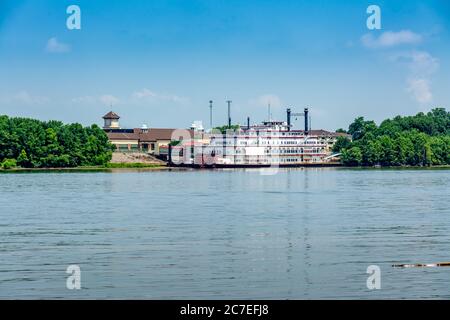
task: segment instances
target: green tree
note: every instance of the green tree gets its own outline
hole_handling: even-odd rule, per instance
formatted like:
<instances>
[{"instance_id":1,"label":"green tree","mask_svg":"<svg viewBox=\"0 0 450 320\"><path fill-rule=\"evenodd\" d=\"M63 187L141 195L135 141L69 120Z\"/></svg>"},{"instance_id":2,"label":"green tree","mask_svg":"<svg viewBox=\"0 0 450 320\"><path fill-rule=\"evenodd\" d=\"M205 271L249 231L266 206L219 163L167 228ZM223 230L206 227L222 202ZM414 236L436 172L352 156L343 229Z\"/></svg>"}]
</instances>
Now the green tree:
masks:
<instances>
[{"instance_id":1,"label":"green tree","mask_svg":"<svg viewBox=\"0 0 450 320\"><path fill-rule=\"evenodd\" d=\"M341 150L342 150L349 147L351 144L351 143L350 139L344 136L340 136L336 139L336 143L333 146L332 151L335 152L341 152Z\"/></svg>"},{"instance_id":2,"label":"green tree","mask_svg":"<svg viewBox=\"0 0 450 320\"><path fill-rule=\"evenodd\" d=\"M349 127L348 133L352 135L352 139L354 140L358 140L363 138L367 133L372 133L376 131L377 127L374 121L366 121L365 122L364 117L359 117L354 120L354 121Z\"/></svg>"},{"instance_id":3,"label":"green tree","mask_svg":"<svg viewBox=\"0 0 450 320\"><path fill-rule=\"evenodd\" d=\"M17 163L15 159L4 159L2 163L1 162L1 167L6 170L14 168L17 166Z\"/></svg>"},{"instance_id":4,"label":"green tree","mask_svg":"<svg viewBox=\"0 0 450 320\"><path fill-rule=\"evenodd\" d=\"M357 166L361 165L362 161L362 153L360 148L358 147L352 147L349 149L344 149L341 156L344 164L350 166Z\"/></svg>"},{"instance_id":5,"label":"green tree","mask_svg":"<svg viewBox=\"0 0 450 320\"><path fill-rule=\"evenodd\" d=\"M413 136L411 140L413 141L414 149L414 163L412 164L416 165L425 166L431 164L431 150L429 142L429 136L422 132L413 132L412 134Z\"/></svg>"},{"instance_id":6,"label":"green tree","mask_svg":"<svg viewBox=\"0 0 450 320\"><path fill-rule=\"evenodd\" d=\"M26 152L23 148L20 154L17 159L17 164L21 166L22 167L29 167L30 163Z\"/></svg>"},{"instance_id":7,"label":"green tree","mask_svg":"<svg viewBox=\"0 0 450 320\"><path fill-rule=\"evenodd\" d=\"M362 148L362 163L365 165L372 166L380 163L382 156L383 152L382 147L379 141L377 140L372 140L365 144Z\"/></svg>"},{"instance_id":8,"label":"green tree","mask_svg":"<svg viewBox=\"0 0 450 320\"><path fill-rule=\"evenodd\" d=\"M58 121L54 121L44 122L32 119L20 118L9 118L6 116L0 116L0 162L6 159L15 159L21 167L72 167L86 165L103 165L110 161L114 147L109 141L107 136L103 130L96 125L89 127L84 127L79 124L64 124Z\"/></svg>"},{"instance_id":9,"label":"green tree","mask_svg":"<svg viewBox=\"0 0 450 320\"><path fill-rule=\"evenodd\" d=\"M430 142L429 140L429 145L431 149L431 164L435 165L446 164L450 153L450 146L444 137L431 137Z\"/></svg>"},{"instance_id":10,"label":"green tree","mask_svg":"<svg viewBox=\"0 0 450 320\"><path fill-rule=\"evenodd\" d=\"M362 117L358 117L349 127L348 133L352 134L353 140L350 144L343 147L339 144L334 147L342 151L341 161L348 165L356 165L359 155L355 147L359 148L362 154L361 165L368 166L378 164L385 166L397 166L408 165L417 166L450 164L450 113L443 108L436 108L425 114L421 112L413 116L397 116L392 119L384 120L378 128L373 121L367 121Z\"/></svg>"},{"instance_id":11,"label":"green tree","mask_svg":"<svg viewBox=\"0 0 450 320\"><path fill-rule=\"evenodd\" d=\"M401 133L403 134L398 134L394 140L394 151L396 154L396 163L393 165L412 165L414 162L414 145L409 137L408 133Z\"/></svg>"},{"instance_id":12,"label":"green tree","mask_svg":"<svg viewBox=\"0 0 450 320\"><path fill-rule=\"evenodd\" d=\"M214 129L219 131L223 134L225 134L227 131L228 130L236 131L240 129L240 125L233 125L229 126L227 125L223 125L225 126L215 127Z\"/></svg>"},{"instance_id":13,"label":"green tree","mask_svg":"<svg viewBox=\"0 0 450 320\"><path fill-rule=\"evenodd\" d=\"M378 141L380 145L381 149L381 153L380 158L379 160L381 165L386 166L390 166L394 164L396 160L396 157L394 148L394 144L392 140L389 136L385 135L378 137Z\"/></svg>"}]
</instances>

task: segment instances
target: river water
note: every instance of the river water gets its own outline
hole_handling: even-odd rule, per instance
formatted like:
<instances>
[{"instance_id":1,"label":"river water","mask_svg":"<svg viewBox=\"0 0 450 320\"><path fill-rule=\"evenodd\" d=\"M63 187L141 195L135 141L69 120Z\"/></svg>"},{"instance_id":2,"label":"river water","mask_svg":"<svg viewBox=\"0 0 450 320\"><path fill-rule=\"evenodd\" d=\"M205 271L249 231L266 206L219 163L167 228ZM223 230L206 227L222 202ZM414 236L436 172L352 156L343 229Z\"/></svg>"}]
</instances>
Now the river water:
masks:
<instances>
[{"instance_id":1,"label":"river water","mask_svg":"<svg viewBox=\"0 0 450 320\"><path fill-rule=\"evenodd\" d=\"M450 298L450 268L392 268L393 263L429 263L450 261L450 170L377 170L309 169L284 169L275 175L262 175L260 170L148 171L114 171L109 172L0 174L0 298L45 298L246 299L309 299ZM81 271L81 290L69 290L66 286L68 265L78 265ZM380 267L381 289L369 290L366 284L370 264Z\"/></svg>"}]
</instances>

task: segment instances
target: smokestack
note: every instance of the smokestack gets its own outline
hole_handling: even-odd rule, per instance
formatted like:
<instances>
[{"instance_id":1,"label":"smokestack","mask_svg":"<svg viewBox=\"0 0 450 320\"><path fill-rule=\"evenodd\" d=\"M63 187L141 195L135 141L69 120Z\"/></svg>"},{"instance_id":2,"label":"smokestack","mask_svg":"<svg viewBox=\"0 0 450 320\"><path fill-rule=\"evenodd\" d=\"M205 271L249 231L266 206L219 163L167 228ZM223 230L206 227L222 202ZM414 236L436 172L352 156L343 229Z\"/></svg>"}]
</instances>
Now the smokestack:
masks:
<instances>
[{"instance_id":1,"label":"smokestack","mask_svg":"<svg viewBox=\"0 0 450 320\"><path fill-rule=\"evenodd\" d=\"M231 127L231 102L233 101L229 100L227 101L228 107L228 127Z\"/></svg>"},{"instance_id":2,"label":"smokestack","mask_svg":"<svg viewBox=\"0 0 450 320\"><path fill-rule=\"evenodd\" d=\"M247 117L247 128L249 131L250 127L250 117Z\"/></svg>"},{"instance_id":3,"label":"smokestack","mask_svg":"<svg viewBox=\"0 0 450 320\"><path fill-rule=\"evenodd\" d=\"M308 115L309 111L308 108L306 108L304 109L305 125L305 134L306 136L309 132L308 119L309 121Z\"/></svg>"},{"instance_id":4,"label":"smokestack","mask_svg":"<svg viewBox=\"0 0 450 320\"><path fill-rule=\"evenodd\" d=\"M291 123L291 110L289 107L287 110L287 125L288 129L286 130L290 131Z\"/></svg>"},{"instance_id":5,"label":"smokestack","mask_svg":"<svg viewBox=\"0 0 450 320\"><path fill-rule=\"evenodd\" d=\"M170 167L172 164L172 146L169 142L168 149L168 163Z\"/></svg>"}]
</instances>

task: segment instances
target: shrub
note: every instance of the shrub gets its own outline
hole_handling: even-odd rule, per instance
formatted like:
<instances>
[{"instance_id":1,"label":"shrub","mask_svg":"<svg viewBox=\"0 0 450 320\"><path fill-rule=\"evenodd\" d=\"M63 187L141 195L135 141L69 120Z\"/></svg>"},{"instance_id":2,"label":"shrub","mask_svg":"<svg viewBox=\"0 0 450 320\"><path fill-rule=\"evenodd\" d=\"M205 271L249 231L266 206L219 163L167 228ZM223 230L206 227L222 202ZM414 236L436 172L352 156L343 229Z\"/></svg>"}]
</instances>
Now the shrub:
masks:
<instances>
[{"instance_id":1,"label":"shrub","mask_svg":"<svg viewBox=\"0 0 450 320\"><path fill-rule=\"evenodd\" d=\"M6 159L1 163L1 167L6 170L11 169L17 167L17 163L15 159Z\"/></svg>"}]
</instances>

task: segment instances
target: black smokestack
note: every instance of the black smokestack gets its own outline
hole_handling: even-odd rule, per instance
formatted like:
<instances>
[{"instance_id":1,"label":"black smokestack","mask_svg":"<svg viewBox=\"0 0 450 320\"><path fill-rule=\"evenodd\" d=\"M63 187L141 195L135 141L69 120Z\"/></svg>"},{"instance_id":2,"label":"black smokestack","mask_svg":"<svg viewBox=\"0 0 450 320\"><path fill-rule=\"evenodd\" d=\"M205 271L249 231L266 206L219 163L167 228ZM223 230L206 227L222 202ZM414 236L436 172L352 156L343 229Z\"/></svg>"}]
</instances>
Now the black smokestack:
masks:
<instances>
[{"instance_id":1,"label":"black smokestack","mask_svg":"<svg viewBox=\"0 0 450 320\"><path fill-rule=\"evenodd\" d=\"M308 119L309 121L308 115L309 111L308 108L306 108L304 109L305 125L305 134L308 134L309 132L309 128Z\"/></svg>"},{"instance_id":2,"label":"black smokestack","mask_svg":"<svg viewBox=\"0 0 450 320\"><path fill-rule=\"evenodd\" d=\"M172 165L172 146L169 142L168 149L168 164L171 165Z\"/></svg>"},{"instance_id":3,"label":"black smokestack","mask_svg":"<svg viewBox=\"0 0 450 320\"><path fill-rule=\"evenodd\" d=\"M291 110L289 107L287 110L287 125L288 129L286 130L290 131L291 119Z\"/></svg>"},{"instance_id":4,"label":"black smokestack","mask_svg":"<svg viewBox=\"0 0 450 320\"><path fill-rule=\"evenodd\" d=\"M247 128L249 131L250 127L250 117L247 117Z\"/></svg>"}]
</instances>

